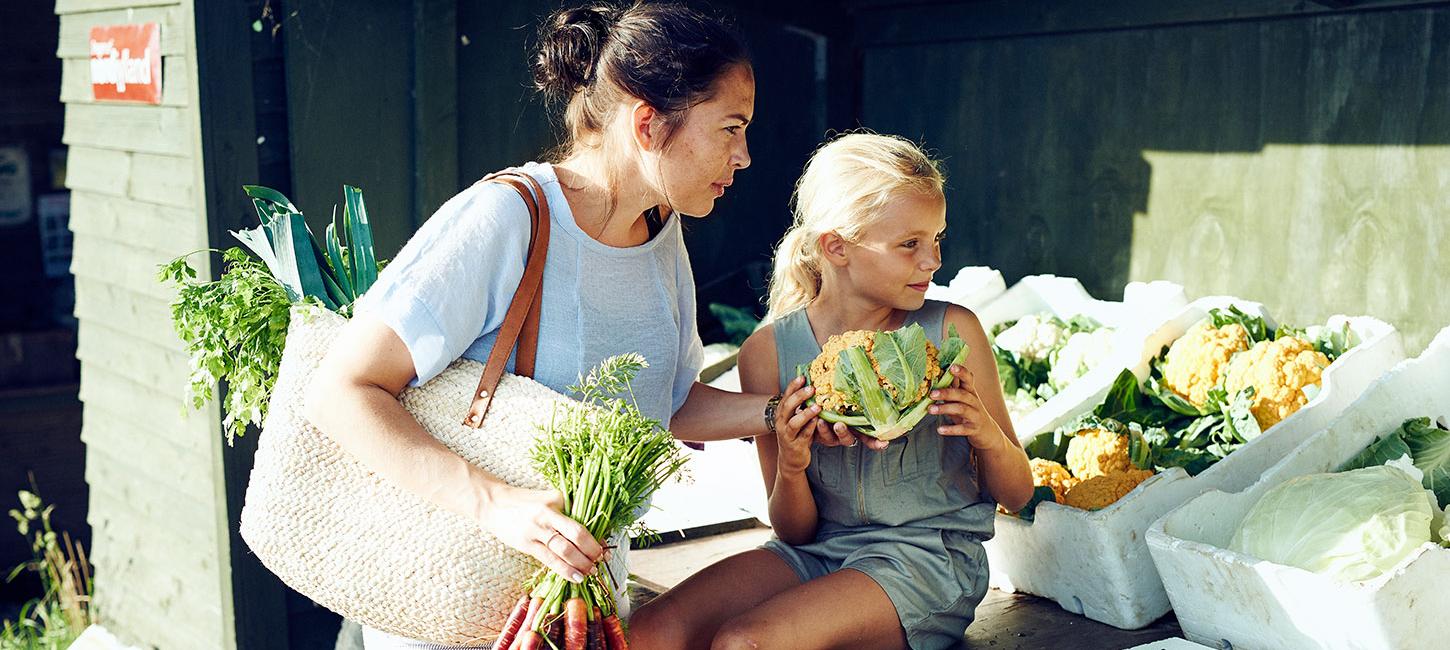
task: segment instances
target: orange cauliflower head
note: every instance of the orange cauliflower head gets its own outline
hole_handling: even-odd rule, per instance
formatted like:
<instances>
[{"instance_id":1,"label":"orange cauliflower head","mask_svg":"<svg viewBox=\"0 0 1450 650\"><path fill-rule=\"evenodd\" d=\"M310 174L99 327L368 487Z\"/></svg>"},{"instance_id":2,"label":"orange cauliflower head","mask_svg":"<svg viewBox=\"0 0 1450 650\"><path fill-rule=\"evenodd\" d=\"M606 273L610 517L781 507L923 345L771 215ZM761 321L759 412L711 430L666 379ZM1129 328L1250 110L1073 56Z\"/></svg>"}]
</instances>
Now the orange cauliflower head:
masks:
<instances>
[{"instance_id":1,"label":"orange cauliflower head","mask_svg":"<svg viewBox=\"0 0 1450 650\"><path fill-rule=\"evenodd\" d=\"M1330 364L1328 357L1303 338L1291 336L1283 336L1273 341L1261 341L1246 352L1235 356L1228 367L1225 387L1230 395L1250 385L1255 389L1250 409L1262 430L1267 430L1304 406L1308 400L1304 387L1320 385L1324 371Z\"/></svg>"},{"instance_id":2,"label":"orange cauliflower head","mask_svg":"<svg viewBox=\"0 0 1450 650\"><path fill-rule=\"evenodd\" d=\"M1198 322L1170 346L1163 365L1163 381L1167 387L1196 406L1202 406L1206 403L1208 392L1219 384L1234 354L1249 349L1249 336L1244 327L1234 322L1217 329L1207 320Z\"/></svg>"},{"instance_id":3,"label":"orange cauliflower head","mask_svg":"<svg viewBox=\"0 0 1450 650\"><path fill-rule=\"evenodd\" d=\"M1067 465L1073 476L1080 480L1085 480L1109 473L1127 471L1133 468L1129 454L1129 437L1103 428L1091 428L1081 430L1074 434L1069 441L1066 456Z\"/></svg>"},{"instance_id":4,"label":"orange cauliflower head","mask_svg":"<svg viewBox=\"0 0 1450 650\"><path fill-rule=\"evenodd\" d=\"M1130 492L1154 473L1150 470L1128 469L1100 475L1083 481L1067 491L1064 504L1071 507L1087 510L1096 510L1104 508L1114 503Z\"/></svg>"},{"instance_id":5,"label":"orange cauliflower head","mask_svg":"<svg viewBox=\"0 0 1450 650\"><path fill-rule=\"evenodd\" d=\"M1033 478L1033 486L1048 486L1053 492L1055 502L1063 503L1068 490L1080 482L1078 478L1073 477L1067 468L1055 461L1037 458L1030 458L1029 464Z\"/></svg>"},{"instance_id":6,"label":"orange cauliflower head","mask_svg":"<svg viewBox=\"0 0 1450 650\"><path fill-rule=\"evenodd\" d=\"M816 388L815 400L822 408L838 412L850 409L859 409L860 405L849 400L845 394L835 389L834 384L835 370L842 352L851 347L862 347L870 360L882 387L895 399L896 388L881 374L879 363L873 354L876 332L869 330L853 330L829 337L822 347L822 352L810 363L808 371L810 382ZM937 380L943 372L938 363L938 349L929 339L926 343L927 361L925 378L919 387L917 393L910 401L917 401L924 397L931 384Z\"/></svg>"}]
</instances>

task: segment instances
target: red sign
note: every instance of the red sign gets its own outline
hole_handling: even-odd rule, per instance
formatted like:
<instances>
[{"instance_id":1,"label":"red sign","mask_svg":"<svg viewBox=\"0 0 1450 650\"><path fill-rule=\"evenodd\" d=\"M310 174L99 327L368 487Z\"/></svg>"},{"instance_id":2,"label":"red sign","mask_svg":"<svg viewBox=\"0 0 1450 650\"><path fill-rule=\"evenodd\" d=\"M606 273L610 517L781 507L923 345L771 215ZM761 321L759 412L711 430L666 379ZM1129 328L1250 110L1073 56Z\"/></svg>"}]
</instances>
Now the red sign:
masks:
<instances>
[{"instance_id":1,"label":"red sign","mask_svg":"<svg viewBox=\"0 0 1450 650\"><path fill-rule=\"evenodd\" d=\"M162 62L160 48L160 32L158 23L103 26L92 27L90 34L90 66L93 95L97 101L123 101L156 104L161 102L162 80Z\"/></svg>"}]
</instances>

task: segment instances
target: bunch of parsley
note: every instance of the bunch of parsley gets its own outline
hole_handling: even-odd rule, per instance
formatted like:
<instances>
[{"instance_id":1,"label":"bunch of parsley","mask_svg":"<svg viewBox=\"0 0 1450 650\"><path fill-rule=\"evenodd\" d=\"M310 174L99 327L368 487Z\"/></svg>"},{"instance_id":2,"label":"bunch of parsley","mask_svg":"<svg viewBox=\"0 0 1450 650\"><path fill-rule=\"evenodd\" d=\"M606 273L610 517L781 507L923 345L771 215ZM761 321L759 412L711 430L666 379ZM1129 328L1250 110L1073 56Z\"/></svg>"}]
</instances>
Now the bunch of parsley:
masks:
<instances>
[{"instance_id":1,"label":"bunch of parsley","mask_svg":"<svg viewBox=\"0 0 1450 650\"><path fill-rule=\"evenodd\" d=\"M344 185L345 206L340 224L335 213L321 242L311 233L301 212L284 195L263 186L244 186L262 225L232 234L252 251L255 257L235 246L222 252L223 270L217 281L197 281L197 272L186 260L195 253L220 251L209 249L180 257L160 267L158 281L178 285L178 294L172 305L172 324L185 345L191 367L187 394L194 409L212 399L218 382L226 382L223 429L229 444L250 425L261 427L284 350L292 304L314 304L350 317L354 301L372 286L382 265L374 256L372 234L360 189Z\"/></svg>"}]
</instances>

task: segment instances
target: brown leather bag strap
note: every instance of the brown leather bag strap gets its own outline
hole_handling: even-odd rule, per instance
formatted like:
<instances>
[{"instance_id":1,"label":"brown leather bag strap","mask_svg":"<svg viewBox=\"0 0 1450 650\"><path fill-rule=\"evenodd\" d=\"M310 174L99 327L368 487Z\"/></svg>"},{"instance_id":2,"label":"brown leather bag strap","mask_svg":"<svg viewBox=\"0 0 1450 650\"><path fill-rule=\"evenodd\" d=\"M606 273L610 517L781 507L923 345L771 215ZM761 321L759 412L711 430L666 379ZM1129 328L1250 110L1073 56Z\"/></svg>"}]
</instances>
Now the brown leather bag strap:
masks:
<instances>
[{"instance_id":1,"label":"brown leather bag strap","mask_svg":"<svg viewBox=\"0 0 1450 650\"><path fill-rule=\"evenodd\" d=\"M463 424L473 428L481 428L510 355L518 343L515 373L524 376L532 376L537 350L540 306L542 302L542 280L549 239L550 214L543 188L530 175L511 171L503 171L485 177L478 182L499 182L510 186L517 191L528 209L531 221L531 236L525 269L518 288L506 312L504 321L486 362L484 371Z\"/></svg>"}]
</instances>

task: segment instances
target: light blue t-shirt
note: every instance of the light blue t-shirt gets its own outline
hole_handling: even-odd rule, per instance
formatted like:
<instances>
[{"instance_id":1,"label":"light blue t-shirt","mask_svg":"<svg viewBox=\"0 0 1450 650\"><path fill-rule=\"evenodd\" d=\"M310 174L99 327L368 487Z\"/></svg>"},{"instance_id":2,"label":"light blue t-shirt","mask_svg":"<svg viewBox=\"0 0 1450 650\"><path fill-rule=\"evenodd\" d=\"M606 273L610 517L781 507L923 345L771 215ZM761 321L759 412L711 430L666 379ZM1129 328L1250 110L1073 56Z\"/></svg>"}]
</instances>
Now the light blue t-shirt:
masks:
<instances>
[{"instance_id":1,"label":"light blue t-shirt","mask_svg":"<svg viewBox=\"0 0 1450 650\"><path fill-rule=\"evenodd\" d=\"M605 358L627 352L640 352L649 364L634 381L634 393L644 414L666 425L685 400L703 365L703 350L697 330L694 282L678 216L667 217L663 229L645 244L627 248L610 247L585 234L577 224L551 165L531 162L517 169L537 179L547 196L552 225L545 267L534 380L562 392ZM403 340L412 357L416 373L412 386L429 381L459 356L485 362L524 271L530 228L526 205L513 188L497 183L478 183L447 201L418 231L381 273L377 282L359 301L357 309L380 318Z\"/></svg>"}]
</instances>

